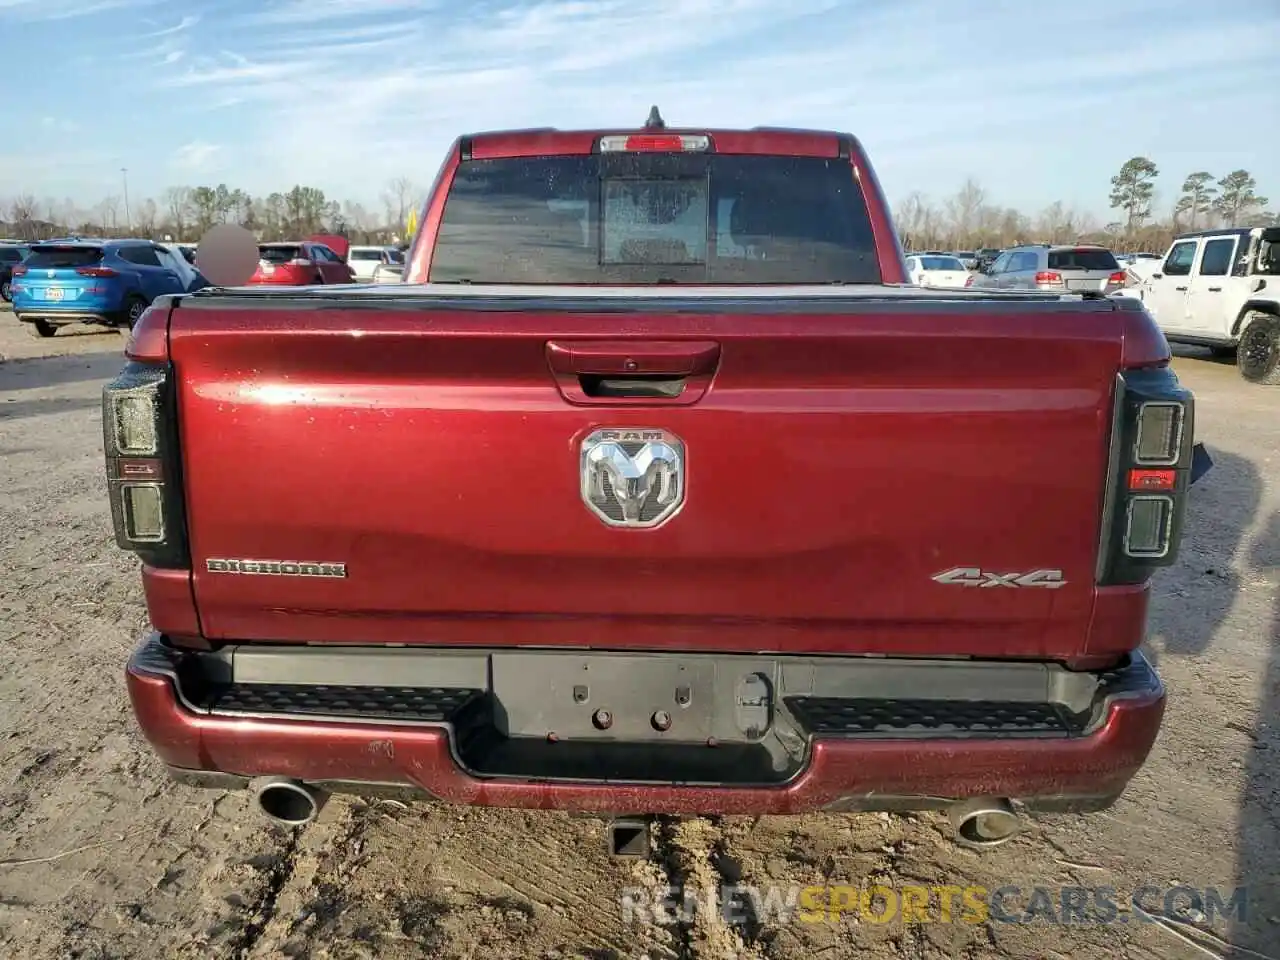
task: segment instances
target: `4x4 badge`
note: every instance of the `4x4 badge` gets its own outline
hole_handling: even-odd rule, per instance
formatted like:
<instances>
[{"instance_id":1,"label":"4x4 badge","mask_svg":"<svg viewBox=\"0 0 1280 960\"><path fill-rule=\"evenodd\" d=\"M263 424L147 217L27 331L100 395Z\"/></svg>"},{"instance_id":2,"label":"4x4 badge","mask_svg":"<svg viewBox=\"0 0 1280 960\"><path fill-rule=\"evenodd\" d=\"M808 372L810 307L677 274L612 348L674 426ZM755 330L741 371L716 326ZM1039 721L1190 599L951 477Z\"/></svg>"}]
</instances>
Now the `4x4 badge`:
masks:
<instances>
[{"instance_id":1,"label":"4x4 badge","mask_svg":"<svg viewBox=\"0 0 1280 960\"><path fill-rule=\"evenodd\" d=\"M1067 582L1061 569L1039 569L1024 573L1020 572L1000 573L973 567L956 567L932 576L933 581L943 584L977 587L1005 587L1014 588L1025 587L1055 589L1065 586Z\"/></svg>"}]
</instances>

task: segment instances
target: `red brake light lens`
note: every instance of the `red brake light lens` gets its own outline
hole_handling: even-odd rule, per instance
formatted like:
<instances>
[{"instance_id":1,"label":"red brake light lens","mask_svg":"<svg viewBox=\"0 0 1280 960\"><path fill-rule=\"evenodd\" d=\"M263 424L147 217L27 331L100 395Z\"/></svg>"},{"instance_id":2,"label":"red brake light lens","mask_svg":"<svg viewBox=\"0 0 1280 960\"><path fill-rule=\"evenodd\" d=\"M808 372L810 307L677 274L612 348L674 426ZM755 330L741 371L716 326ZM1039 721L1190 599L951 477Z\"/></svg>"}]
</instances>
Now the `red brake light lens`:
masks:
<instances>
[{"instance_id":1,"label":"red brake light lens","mask_svg":"<svg viewBox=\"0 0 1280 960\"><path fill-rule=\"evenodd\" d=\"M710 138L704 135L664 134L649 134L606 136L600 138L599 146L600 152L693 152L706 151L711 148Z\"/></svg>"},{"instance_id":2,"label":"red brake light lens","mask_svg":"<svg viewBox=\"0 0 1280 960\"><path fill-rule=\"evenodd\" d=\"M1176 469L1135 469L1129 470L1127 487L1131 491L1173 491L1176 485L1177 473Z\"/></svg>"},{"instance_id":3,"label":"red brake light lens","mask_svg":"<svg viewBox=\"0 0 1280 960\"><path fill-rule=\"evenodd\" d=\"M108 278L118 276L117 272L111 268L99 267L82 267L76 268L76 272L79 276Z\"/></svg>"},{"instance_id":4,"label":"red brake light lens","mask_svg":"<svg viewBox=\"0 0 1280 960\"><path fill-rule=\"evenodd\" d=\"M1041 271L1036 274L1034 282L1038 285L1062 285L1064 281L1060 273L1048 271Z\"/></svg>"},{"instance_id":5,"label":"red brake light lens","mask_svg":"<svg viewBox=\"0 0 1280 960\"><path fill-rule=\"evenodd\" d=\"M1127 274L1123 271L1118 271L1111 274L1108 280L1108 284L1113 285L1121 285L1125 284L1127 280Z\"/></svg>"},{"instance_id":6,"label":"red brake light lens","mask_svg":"<svg viewBox=\"0 0 1280 960\"><path fill-rule=\"evenodd\" d=\"M24 276L28 271L28 267L22 265L14 267L11 272L12 276Z\"/></svg>"}]
</instances>

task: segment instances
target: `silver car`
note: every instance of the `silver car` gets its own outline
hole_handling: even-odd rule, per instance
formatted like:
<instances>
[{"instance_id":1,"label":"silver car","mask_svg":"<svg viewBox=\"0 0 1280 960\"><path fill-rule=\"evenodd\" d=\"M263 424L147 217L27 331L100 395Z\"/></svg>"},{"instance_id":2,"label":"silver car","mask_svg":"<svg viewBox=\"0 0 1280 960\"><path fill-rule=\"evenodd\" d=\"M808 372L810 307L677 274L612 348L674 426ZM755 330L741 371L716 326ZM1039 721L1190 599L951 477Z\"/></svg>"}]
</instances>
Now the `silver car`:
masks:
<instances>
[{"instance_id":1,"label":"silver car","mask_svg":"<svg viewBox=\"0 0 1280 960\"><path fill-rule=\"evenodd\" d=\"M982 289L1037 290L1049 292L1075 293L1090 292L1109 294L1123 287L1126 281L1125 272L1109 249L1100 246L1086 245L1031 245L1011 248L1003 252L983 275L978 276L972 286Z\"/></svg>"}]
</instances>

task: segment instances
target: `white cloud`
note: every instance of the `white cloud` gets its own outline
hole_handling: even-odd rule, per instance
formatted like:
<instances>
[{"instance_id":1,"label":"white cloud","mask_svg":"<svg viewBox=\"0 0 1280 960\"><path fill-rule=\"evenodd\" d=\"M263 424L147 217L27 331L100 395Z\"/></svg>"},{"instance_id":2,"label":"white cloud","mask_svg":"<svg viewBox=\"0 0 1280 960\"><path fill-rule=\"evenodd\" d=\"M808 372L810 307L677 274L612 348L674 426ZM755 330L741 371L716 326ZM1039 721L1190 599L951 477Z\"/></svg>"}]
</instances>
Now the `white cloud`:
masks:
<instances>
[{"instance_id":1,"label":"white cloud","mask_svg":"<svg viewBox=\"0 0 1280 960\"><path fill-rule=\"evenodd\" d=\"M102 18L144 42L107 45L127 75L153 85L130 99L137 110L169 110L166 123L118 148L163 156L165 137L186 143L171 163L193 179L217 163L219 176L255 193L311 182L335 197L375 202L384 180L398 175L427 183L455 135L473 130L550 125L565 128L639 124L656 102L671 125L752 126L760 124L845 129L863 139L890 194L949 192L971 173L1002 193L1024 190L1035 204L1078 189L1089 205L1105 204L1107 177L1131 154L1150 151L1173 180L1187 169L1248 166L1264 192L1280 191L1277 135L1255 121L1275 102L1273 41L1280 19L1277 0L1238 0L1237 8L1204 10L1202 0L1082 0L1045 14L1022 0L990 0L980 5L904 0L878 4L831 0L485 0L466 4L413 0L247 0L188 14L173 5L140 17ZM0 0L0 15L79 10L146 0Z\"/></svg>"},{"instance_id":2,"label":"white cloud","mask_svg":"<svg viewBox=\"0 0 1280 960\"><path fill-rule=\"evenodd\" d=\"M183 17L178 24L140 35L140 39L154 39L179 35L187 31L200 22L200 15L188 15Z\"/></svg>"},{"instance_id":3,"label":"white cloud","mask_svg":"<svg viewBox=\"0 0 1280 960\"><path fill-rule=\"evenodd\" d=\"M0 15L11 15L28 22L69 20L101 13L138 9L154 5L161 0L63 0L53 3L48 0L0 0Z\"/></svg>"},{"instance_id":4,"label":"white cloud","mask_svg":"<svg viewBox=\"0 0 1280 960\"><path fill-rule=\"evenodd\" d=\"M74 132L80 129L79 125L72 121L62 118L51 116L45 116L40 119L40 125L43 130L51 132L69 133Z\"/></svg>"},{"instance_id":5,"label":"white cloud","mask_svg":"<svg viewBox=\"0 0 1280 960\"><path fill-rule=\"evenodd\" d=\"M1164 12L1155 0L1130 0L1124 17L1144 24L1142 44L1099 45L1097 25L1115 23L1114 7L1104 0L1086 0L1054 13L1050 39L1038 8L997 0L979 7L910 0L869 8L835 0L544 0L528 4L467 5L465 15L441 16L407 0L286 1L252 14L236 53L168 76L166 84L203 87L242 101L236 115L245 133L246 162L265 179L297 179L298 155L324 157L314 168L330 177L324 188L347 193L353 169L363 184L402 173L426 180L455 134L480 129L545 125L568 127L639 123L655 101L672 124L743 126L763 124L844 128L861 135L876 158L877 147L923 159L945 143L962 152L976 143L1020 138L1023 151L1037 147L1045 127L1077 126L1082 139L1096 119L1126 112L1124 92L1172 72L1161 88L1191 95L1206 72L1221 71L1254 56L1271 56L1269 33L1247 18L1213 26L1213 44L1199 21ZM295 22L288 32L262 31L263 22ZM297 95L302 90L318 110L298 110ZM911 188L890 172L891 189ZM970 171L947 171L957 183Z\"/></svg>"},{"instance_id":6,"label":"white cloud","mask_svg":"<svg viewBox=\"0 0 1280 960\"><path fill-rule=\"evenodd\" d=\"M222 152L222 146L202 141L194 141L185 144L176 150L171 159L172 165L187 174L197 174L205 171L212 166L212 161Z\"/></svg>"}]
</instances>

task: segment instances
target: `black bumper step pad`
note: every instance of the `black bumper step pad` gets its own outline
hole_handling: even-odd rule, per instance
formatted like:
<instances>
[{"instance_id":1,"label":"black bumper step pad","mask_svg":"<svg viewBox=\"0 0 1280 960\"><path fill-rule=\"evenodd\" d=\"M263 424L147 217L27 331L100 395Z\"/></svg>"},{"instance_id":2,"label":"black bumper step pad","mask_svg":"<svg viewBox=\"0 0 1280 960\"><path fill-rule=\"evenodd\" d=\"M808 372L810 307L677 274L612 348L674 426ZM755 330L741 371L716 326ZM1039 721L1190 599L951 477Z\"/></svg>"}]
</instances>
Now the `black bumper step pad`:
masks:
<instances>
[{"instance_id":1,"label":"black bumper step pad","mask_svg":"<svg viewBox=\"0 0 1280 960\"><path fill-rule=\"evenodd\" d=\"M211 713L229 715L280 716L302 715L347 720L363 719L426 723L445 723L456 717L461 710L482 696L482 690L466 688L422 688L367 686L260 684L254 683L223 686L210 689L202 706Z\"/></svg>"},{"instance_id":2,"label":"black bumper step pad","mask_svg":"<svg viewBox=\"0 0 1280 960\"><path fill-rule=\"evenodd\" d=\"M1040 702L966 701L911 699L855 699L798 696L785 698L786 705L805 730L817 737L866 738L939 738L1020 737L1065 738L1082 734L1087 717L1077 717L1061 704Z\"/></svg>"}]
</instances>

